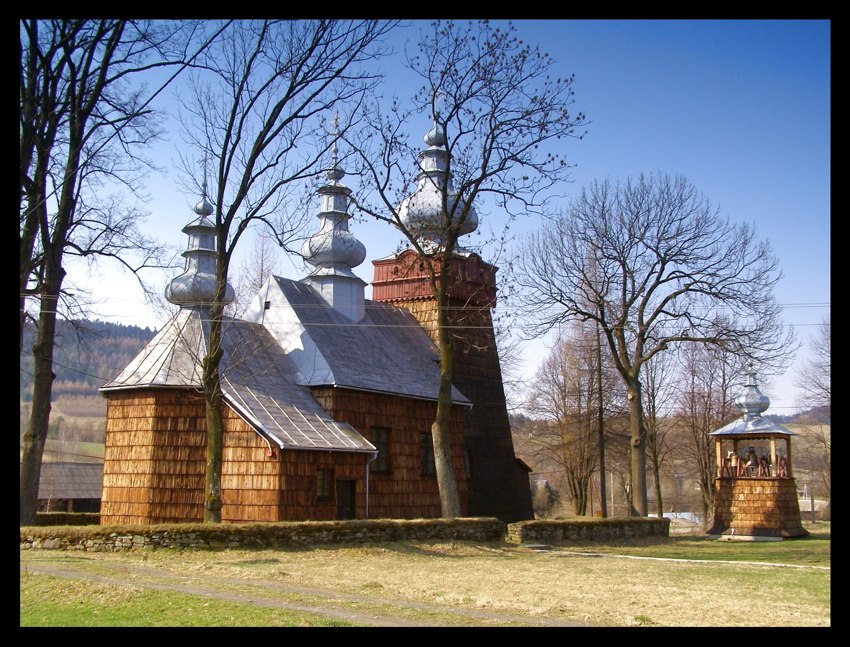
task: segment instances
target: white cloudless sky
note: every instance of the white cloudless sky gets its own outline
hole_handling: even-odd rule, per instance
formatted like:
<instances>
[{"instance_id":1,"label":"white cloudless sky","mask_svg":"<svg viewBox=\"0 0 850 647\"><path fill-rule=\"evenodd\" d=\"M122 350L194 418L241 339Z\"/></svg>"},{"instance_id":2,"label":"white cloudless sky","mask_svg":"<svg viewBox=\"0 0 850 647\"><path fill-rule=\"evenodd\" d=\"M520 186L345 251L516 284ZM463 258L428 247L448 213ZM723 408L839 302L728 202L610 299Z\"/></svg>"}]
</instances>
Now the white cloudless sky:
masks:
<instances>
[{"instance_id":1,"label":"white cloudless sky","mask_svg":"<svg viewBox=\"0 0 850 647\"><path fill-rule=\"evenodd\" d=\"M731 220L754 224L758 237L770 241L784 274L775 291L787 326L793 326L805 344L830 311L831 23L825 20L514 20L520 38L550 54L556 62L554 75L574 76L575 110L584 112L590 122L583 140L566 142L562 151L572 165L572 183L564 189L567 199L592 180L623 179L647 171L683 175ZM81 266L74 266L70 279L100 301L93 314L102 319L158 328L165 322L143 299L132 278L105 264L91 274ZM181 191L173 169L149 177L148 231L181 251L186 242L180 228L194 217L191 207L199 197ZM380 223L357 220L351 222L351 230L367 247L367 261L355 270L368 283L373 278L370 260L391 254L401 240ZM804 344L793 366L782 376L761 387L772 400L768 415L790 413L796 409L795 374L809 352ZM399 76L398 57L387 68L389 86L397 93L415 89L408 74ZM546 351L546 339L527 344L525 373L532 376ZM177 131L156 148L158 163L167 165L181 145ZM395 44L414 43L424 22L412 21L392 37ZM281 273L298 279L306 273L300 261L280 258ZM161 290L179 271L146 277ZM423 136L431 124L410 125ZM356 177L342 180L356 192ZM522 227L536 226L529 220Z\"/></svg>"}]
</instances>

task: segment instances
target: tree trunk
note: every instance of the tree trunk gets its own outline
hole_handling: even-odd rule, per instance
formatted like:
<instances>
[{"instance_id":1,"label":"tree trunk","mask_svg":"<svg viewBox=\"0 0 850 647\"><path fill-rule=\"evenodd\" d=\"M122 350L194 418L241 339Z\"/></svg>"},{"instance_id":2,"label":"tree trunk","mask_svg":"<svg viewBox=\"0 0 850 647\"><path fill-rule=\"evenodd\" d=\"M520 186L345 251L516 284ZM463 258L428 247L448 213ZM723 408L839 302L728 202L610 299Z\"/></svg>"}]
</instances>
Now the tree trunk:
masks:
<instances>
[{"instance_id":1,"label":"tree trunk","mask_svg":"<svg viewBox=\"0 0 850 647\"><path fill-rule=\"evenodd\" d=\"M631 492L629 516L635 516L644 517L648 516L648 506L646 482L646 434L644 426L640 383L633 380L627 384L627 397L629 401L630 417L630 464Z\"/></svg>"},{"instance_id":2,"label":"tree trunk","mask_svg":"<svg viewBox=\"0 0 850 647\"><path fill-rule=\"evenodd\" d=\"M608 517L607 500L605 450L604 427L604 409L602 380L603 376L602 369L602 350L599 326L597 321L596 326L597 365L596 367L597 387L596 391L597 399L597 422L599 461L600 484L600 511L603 518Z\"/></svg>"},{"instance_id":3,"label":"tree trunk","mask_svg":"<svg viewBox=\"0 0 850 647\"><path fill-rule=\"evenodd\" d=\"M441 502L441 512L443 517L452 518L461 516L461 511L457 486L451 458L452 454L451 413L452 403L453 349L446 305L447 296L447 272L443 271L437 296L438 316L438 333L440 357L440 381L436 416L432 428L432 432L435 467Z\"/></svg>"},{"instance_id":4,"label":"tree trunk","mask_svg":"<svg viewBox=\"0 0 850 647\"><path fill-rule=\"evenodd\" d=\"M222 319L223 307L218 299L210 308L210 335L207 355L203 360L203 382L206 416L206 436L207 440L206 451L204 510L204 523L221 523L222 500L221 495L222 460L224 427L222 408L222 397L219 368L222 355L221 341L222 337Z\"/></svg>"},{"instance_id":5,"label":"tree trunk","mask_svg":"<svg viewBox=\"0 0 850 647\"><path fill-rule=\"evenodd\" d=\"M588 501L587 488L588 484L586 480L582 478L578 478L576 485L576 490L575 511L578 516L587 516L588 510Z\"/></svg>"},{"instance_id":6,"label":"tree trunk","mask_svg":"<svg viewBox=\"0 0 850 647\"><path fill-rule=\"evenodd\" d=\"M29 423L23 439L20 478L20 521L22 525L34 524L37 511L41 464L48 430L52 396L52 388L55 377L52 368L59 297L66 272L62 266L64 251L76 204L75 192L80 154L80 148L75 139L68 146L68 157L65 168L64 180L55 217L53 234L48 242L47 232L42 232L43 244L44 282L40 289L40 303L39 326L33 351L34 369L32 407ZM47 209L42 203L38 209ZM77 135L76 130L72 128L72 135Z\"/></svg>"},{"instance_id":7,"label":"tree trunk","mask_svg":"<svg viewBox=\"0 0 850 647\"><path fill-rule=\"evenodd\" d=\"M658 518L663 518L663 505L659 464L656 456L653 461L653 472L655 488L656 500L657 504L656 509Z\"/></svg>"},{"instance_id":8,"label":"tree trunk","mask_svg":"<svg viewBox=\"0 0 850 647\"><path fill-rule=\"evenodd\" d=\"M60 266L48 269L44 294L41 298L41 309L36 341L33 347L33 360L34 372L31 415L23 439L20 473L20 525L33 525L36 517L41 466L48 428L51 409L52 389L55 376L52 370L58 296L64 274Z\"/></svg>"},{"instance_id":9,"label":"tree trunk","mask_svg":"<svg viewBox=\"0 0 850 647\"><path fill-rule=\"evenodd\" d=\"M21 230L20 251L20 291L19 295L20 305L20 352L23 352L24 340L24 332L26 320L26 298L25 294L27 289L33 264L32 261L36 236L38 229L37 208L28 206L28 211L25 217L25 223ZM43 200L39 192L35 197L36 201ZM33 203L32 193L28 202Z\"/></svg>"}]
</instances>

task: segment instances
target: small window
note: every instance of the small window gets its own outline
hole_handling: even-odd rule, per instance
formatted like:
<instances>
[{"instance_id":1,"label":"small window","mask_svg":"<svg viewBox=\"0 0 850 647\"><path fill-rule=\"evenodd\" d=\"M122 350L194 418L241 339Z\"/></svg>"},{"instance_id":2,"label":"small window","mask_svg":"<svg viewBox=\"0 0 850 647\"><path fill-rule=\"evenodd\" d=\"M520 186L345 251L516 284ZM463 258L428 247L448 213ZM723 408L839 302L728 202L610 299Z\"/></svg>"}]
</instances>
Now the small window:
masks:
<instances>
[{"instance_id":1,"label":"small window","mask_svg":"<svg viewBox=\"0 0 850 647\"><path fill-rule=\"evenodd\" d=\"M333 483L333 470L326 468L319 468L317 471L317 498L333 498L333 493L332 485Z\"/></svg>"},{"instance_id":2,"label":"small window","mask_svg":"<svg viewBox=\"0 0 850 647\"><path fill-rule=\"evenodd\" d=\"M431 476L435 475L435 463L433 445L433 439L431 433L420 433L420 450L421 472L421 476Z\"/></svg>"},{"instance_id":3,"label":"small window","mask_svg":"<svg viewBox=\"0 0 850 647\"><path fill-rule=\"evenodd\" d=\"M387 473L390 471L389 450L389 441L390 429L381 427L373 427L371 430L371 441L378 451L377 457L371 465L371 471L381 473Z\"/></svg>"}]
</instances>

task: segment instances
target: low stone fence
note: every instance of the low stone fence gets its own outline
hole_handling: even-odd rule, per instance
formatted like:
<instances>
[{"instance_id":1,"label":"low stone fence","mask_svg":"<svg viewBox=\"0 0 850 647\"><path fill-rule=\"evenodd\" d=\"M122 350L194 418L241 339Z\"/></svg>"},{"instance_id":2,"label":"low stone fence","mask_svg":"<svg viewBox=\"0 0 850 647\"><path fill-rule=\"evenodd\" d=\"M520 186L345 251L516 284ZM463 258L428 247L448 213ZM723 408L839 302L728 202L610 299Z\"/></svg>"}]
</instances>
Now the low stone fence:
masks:
<instances>
[{"instance_id":1,"label":"low stone fence","mask_svg":"<svg viewBox=\"0 0 850 647\"><path fill-rule=\"evenodd\" d=\"M145 526L34 526L20 528L20 549L48 549L94 551L118 551L143 548L277 548L311 546L338 543L363 543L405 540L464 540L485 542L502 541L505 536L505 524L497 518L458 518L450 519L316 521L242 524L165 524Z\"/></svg>"},{"instance_id":2,"label":"low stone fence","mask_svg":"<svg viewBox=\"0 0 850 647\"><path fill-rule=\"evenodd\" d=\"M602 541L622 538L659 537L669 537L670 519L653 517L630 518L579 518L564 520L537 520L523 521L507 525L507 541L514 543L535 543L560 544L578 540Z\"/></svg>"},{"instance_id":3,"label":"low stone fence","mask_svg":"<svg viewBox=\"0 0 850 647\"><path fill-rule=\"evenodd\" d=\"M566 544L575 541L601 541L647 537L669 537L670 519L648 518L576 518L557 520L533 520L507 524L495 518L466 518L446 519L318 521L240 524L169 524L129 526L59 525L20 527L20 548L92 551L118 551L145 548L271 548L308 547L325 544L377 543L390 541L417 540L431 541L460 540L491 542Z\"/></svg>"}]
</instances>

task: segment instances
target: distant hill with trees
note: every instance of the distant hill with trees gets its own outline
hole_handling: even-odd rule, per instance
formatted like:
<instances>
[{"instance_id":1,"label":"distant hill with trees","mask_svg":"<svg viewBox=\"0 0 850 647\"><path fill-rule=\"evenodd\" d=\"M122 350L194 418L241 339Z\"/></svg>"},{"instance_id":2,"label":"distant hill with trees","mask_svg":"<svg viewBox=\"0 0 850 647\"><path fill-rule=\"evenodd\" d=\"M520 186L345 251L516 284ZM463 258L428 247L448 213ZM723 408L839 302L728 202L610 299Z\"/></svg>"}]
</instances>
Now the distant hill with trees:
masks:
<instances>
[{"instance_id":1,"label":"distant hill with trees","mask_svg":"<svg viewBox=\"0 0 850 647\"><path fill-rule=\"evenodd\" d=\"M101 320L58 321L53 369L56 376L52 394L53 402L64 402L63 413L76 399L81 404L94 404L105 413L105 401L97 391L102 385L117 376L155 334L157 330L102 321ZM24 340L24 351L21 355L20 376L20 398L22 404L30 402L32 397L33 369L32 347L34 336L31 330L26 330Z\"/></svg>"}]
</instances>

